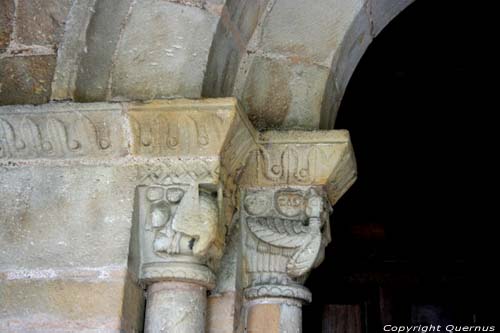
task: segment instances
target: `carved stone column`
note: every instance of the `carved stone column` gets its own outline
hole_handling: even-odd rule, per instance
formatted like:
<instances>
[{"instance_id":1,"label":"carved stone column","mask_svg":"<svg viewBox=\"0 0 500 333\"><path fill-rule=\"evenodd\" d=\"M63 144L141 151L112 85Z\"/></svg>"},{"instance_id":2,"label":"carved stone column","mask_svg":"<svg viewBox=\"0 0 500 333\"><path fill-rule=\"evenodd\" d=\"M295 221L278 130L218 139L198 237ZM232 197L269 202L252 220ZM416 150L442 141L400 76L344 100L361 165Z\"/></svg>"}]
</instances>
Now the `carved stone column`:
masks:
<instances>
[{"instance_id":1,"label":"carved stone column","mask_svg":"<svg viewBox=\"0 0 500 333\"><path fill-rule=\"evenodd\" d=\"M332 206L356 179L356 168L353 152L347 131L306 132L289 132L269 132L261 134L259 140L259 148L250 155L248 166L240 182L240 220L242 227L243 269L245 273L246 325L247 332L301 332L301 304L311 301L311 293L302 285L311 270L322 262L325 248L330 241L329 217Z\"/></svg>"},{"instance_id":2,"label":"carved stone column","mask_svg":"<svg viewBox=\"0 0 500 333\"><path fill-rule=\"evenodd\" d=\"M238 110L233 100L229 103L203 101L196 103L192 101L159 104L131 105L128 110L137 154L160 156L157 162L142 167L139 186L136 191L134 226L131 252L139 279L147 288L145 332L205 332L206 292L215 286L215 274L224 248L226 229L231 221L235 205L233 194L235 190L234 179L244 163L249 152L255 149L254 134L246 119Z\"/></svg>"}]
</instances>

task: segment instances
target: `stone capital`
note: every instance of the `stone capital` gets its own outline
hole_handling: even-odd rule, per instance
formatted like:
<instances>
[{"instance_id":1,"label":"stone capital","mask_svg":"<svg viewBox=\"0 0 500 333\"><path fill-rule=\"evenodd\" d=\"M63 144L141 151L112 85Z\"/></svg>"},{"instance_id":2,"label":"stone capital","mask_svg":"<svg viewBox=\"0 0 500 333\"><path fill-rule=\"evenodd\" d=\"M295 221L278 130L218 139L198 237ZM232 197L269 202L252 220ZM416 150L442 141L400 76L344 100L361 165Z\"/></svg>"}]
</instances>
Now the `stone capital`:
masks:
<instances>
[{"instance_id":1,"label":"stone capital","mask_svg":"<svg viewBox=\"0 0 500 333\"><path fill-rule=\"evenodd\" d=\"M322 262L325 248L330 241L330 233L329 218L331 207L351 185L356 180L356 164L347 131L301 132L296 130L288 132L265 132L260 134L257 149L250 154L246 169L240 180L240 220L242 224L243 262L246 279L245 296L248 300L262 298L282 298L303 301L311 301L311 293L302 285L311 270Z\"/></svg>"},{"instance_id":2,"label":"stone capital","mask_svg":"<svg viewBox=\"0 0 500 333\"><path fill-rule=\"evenodd\" d=\"M226 228L230 224L235 206L234 196L236 180L250 151L255 150L255 133L233 100L226 100L226 103L203 101L171 101L129 105L128 110L134 144L132 154L161 158L161 163L156 163L143 167L136 193L135 242L133 251L136 255L138 278L145 283L173 280L197 283L210 289L215 285L214 271L218 265L224 249Z\"/></svg>"}]
</instances>

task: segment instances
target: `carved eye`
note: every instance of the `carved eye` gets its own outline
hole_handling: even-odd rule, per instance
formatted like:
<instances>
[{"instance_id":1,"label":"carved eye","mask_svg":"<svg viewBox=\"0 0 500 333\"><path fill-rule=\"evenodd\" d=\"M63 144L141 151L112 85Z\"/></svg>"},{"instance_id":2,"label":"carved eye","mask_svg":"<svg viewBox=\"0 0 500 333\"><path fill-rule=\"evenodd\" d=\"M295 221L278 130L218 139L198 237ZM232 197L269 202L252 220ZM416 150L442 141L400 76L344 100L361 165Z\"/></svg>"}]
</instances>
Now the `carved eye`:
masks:
<instances>
[{"instance_id":1,"label":"carved eye","mask_svg":"<svg viewBox=\"0 0 500 333\"><path fill-rule=\"evenodd\" d=\"M182 189L178 188L172 188L167 190L167 200L172 203L178 203L182 198L184 194L184 192Z\"/></svg>"},{"instance_id":2,"label":"carved eye","mask_svg":"<svg viewBox=\"0 0 500 333\"><path fill-rule=\"evenodd\" d=\"M146 196L148 200L152 201L156 201L162 199L164 194L163 191L163 189L158 187L150 187L147 191Z\"/></svg>"}]
</instances>

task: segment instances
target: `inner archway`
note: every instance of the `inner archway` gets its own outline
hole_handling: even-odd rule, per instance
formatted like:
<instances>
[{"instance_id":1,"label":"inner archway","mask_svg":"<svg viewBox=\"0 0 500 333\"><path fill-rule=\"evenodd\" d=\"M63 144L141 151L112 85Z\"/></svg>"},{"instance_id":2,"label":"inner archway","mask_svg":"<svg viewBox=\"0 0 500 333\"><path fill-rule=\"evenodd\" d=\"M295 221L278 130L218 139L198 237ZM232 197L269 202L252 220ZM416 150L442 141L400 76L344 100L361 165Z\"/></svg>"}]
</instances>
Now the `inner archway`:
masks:
<instances>
[{"instance_id":1,"label":"inner archway","mask_svg":"<svg viewBox=\"0 0 500 333\"><path fill-rule=\"evenodd\" d=\"M481 51L486 31L480 8L469 3L417 1L400 14L373 42L361 60L347 88L335 126L350 130L357 157L359 176L355 185L335 207L332 224L333 241L322 265L312 273L307 283L314 296L313 304L304 308L304 331L312 332L327 332L379 332L385 324L493 324L493 311L488 308L493 280L490 276L492 247L491 222L496 214L489 189L494 174L492 153L494 149L493 114L483 103L491 96L486 91L486 78L492 65Z\"/></svg>"}]
</instances>

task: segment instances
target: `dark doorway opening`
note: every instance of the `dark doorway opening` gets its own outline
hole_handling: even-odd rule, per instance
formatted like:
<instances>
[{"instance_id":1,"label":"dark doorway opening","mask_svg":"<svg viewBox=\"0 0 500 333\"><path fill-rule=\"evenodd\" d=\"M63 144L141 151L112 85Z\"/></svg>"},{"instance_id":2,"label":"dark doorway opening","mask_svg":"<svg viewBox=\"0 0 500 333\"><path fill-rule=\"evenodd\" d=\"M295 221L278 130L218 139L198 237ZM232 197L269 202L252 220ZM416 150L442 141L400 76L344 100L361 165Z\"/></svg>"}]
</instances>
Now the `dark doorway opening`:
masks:
<instances>
[{"instance_id":1,"label":"dark doorway opening","mask_svg":"<svg viewBox=\"0 0 500 333\"><path fill-rule=\"evenodd\" d=\"M498 237L493 231L499 220L496 199L498 166L496 160L498 124L494 121L497 107L489 88L494 81L492 49L493 28L486 26L493 21L486 16L492 9L483 4L461 1L432 1L418 0L393 20L374 41L361 60L349 84L338 115L336 126L350 131L358 163L359 179L335 207L332 222L333 242L327 250L325 262L312 273L306 284L313 293L313 304L304 307L304 332L313 332L326 332L381 332L384 325L422 324L495 325L498 276L493 271L499 260L494 256Z\"/></svg>"}]
</instances>

